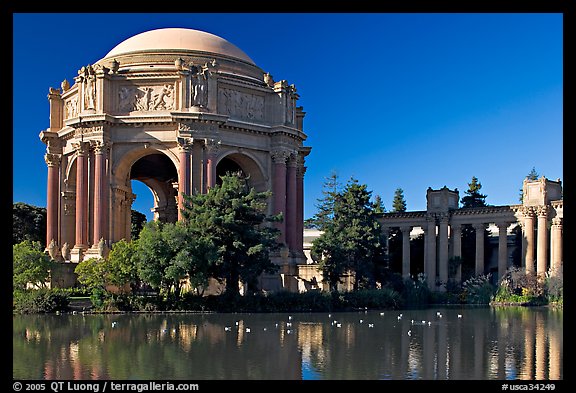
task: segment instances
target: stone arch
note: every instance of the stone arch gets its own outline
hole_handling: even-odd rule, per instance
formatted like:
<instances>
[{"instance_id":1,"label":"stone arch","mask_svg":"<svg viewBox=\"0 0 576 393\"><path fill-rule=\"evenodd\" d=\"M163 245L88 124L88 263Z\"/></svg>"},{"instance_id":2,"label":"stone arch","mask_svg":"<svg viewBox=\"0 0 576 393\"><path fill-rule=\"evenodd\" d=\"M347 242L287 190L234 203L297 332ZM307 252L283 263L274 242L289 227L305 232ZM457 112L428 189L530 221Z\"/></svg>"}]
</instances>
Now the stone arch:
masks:
<instances>
[{"instance_id":1,"label":"stone arch","mask_svg":"<svg viewBox=\"0 0 576 393\"><path fill-rule=\"evenodd\" d=\"M217 157L216 166L217 176L221 174L218 170L220 165L228 159L240 167L245 174L250 176L249 183L256 191L260 192L268 190L268 180L264 173L266 173L260 161L251 153L237 149L232 149L224 152Z\"/></svg>"}]
</instances>

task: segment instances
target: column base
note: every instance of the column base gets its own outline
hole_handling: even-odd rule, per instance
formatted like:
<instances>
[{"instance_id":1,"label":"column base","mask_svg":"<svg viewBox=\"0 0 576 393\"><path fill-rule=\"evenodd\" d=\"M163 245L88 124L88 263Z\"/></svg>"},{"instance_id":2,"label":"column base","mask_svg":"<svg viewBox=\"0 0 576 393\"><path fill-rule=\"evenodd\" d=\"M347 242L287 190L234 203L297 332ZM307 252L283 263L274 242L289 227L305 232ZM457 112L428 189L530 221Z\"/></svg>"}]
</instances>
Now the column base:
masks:
<instances>
[{"instance_id":1,"label":"column base","mask_svg":"<svg viewBox=\"0 0 576 393\"><path fill-rule=\"evenodd\" d=\"M85 252L88 248L88 246L84 245L75 245L70 252L70 262L74 263L78 263L83 261Z\"/></svg>"}]
</instances>

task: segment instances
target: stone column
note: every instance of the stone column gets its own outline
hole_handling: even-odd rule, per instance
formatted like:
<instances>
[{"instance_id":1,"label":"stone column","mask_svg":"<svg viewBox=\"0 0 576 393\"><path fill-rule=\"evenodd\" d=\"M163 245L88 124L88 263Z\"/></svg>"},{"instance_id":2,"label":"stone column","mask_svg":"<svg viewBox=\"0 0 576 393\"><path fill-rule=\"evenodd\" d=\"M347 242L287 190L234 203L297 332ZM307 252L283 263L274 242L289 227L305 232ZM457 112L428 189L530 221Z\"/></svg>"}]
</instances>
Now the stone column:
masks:
<instances>
[{"instance_id":1,"label":"stone column","mask_svg":"<svg viewBox=\"0 0 576 393\"><path fill-rule=\"evenodd\" d=\"M59 211L58 207L59 203L59 178L61 155L59 154L53 154L47 153L44 157L48 167L47 182L47 212L46 223L47 227L46 238L46 243L47 247L53 239L57 245L61 242L58 235L58 223Z\"/></svg>"},{"instance_id":2,"label":"stone column","mask_svg":"<svg viewBox=\"0 0 576 393\"><path fill-rule=\"evenodd\" d=\"M402 234L402 277L406 279L410 277L410 233L413 227L409 226L400 227Z\"/></svg>"},{"instance_id":3,"label":"stone column","mask_svg":"<svg viewBox=\"0 0 576 393\"><path fill-rule=\"evenodd\" d=\"M453 255L454 258L461 258L461 224L453 224L451 227L452 231L452 235ZM462 264L460 263L457 268L455 277L455 281L459 283L461 282L462 272Z\"/></svg>"},{"instance_id":4,"label":"stone column","mask_svg":"<svg viewBox=\"0 0 576 393\"><path fill-rule=\"evenodd\" d=\"M108 193L106 192L109 185L106 167L106 154L107 146L105 142L97 141L94 145L94 158L95 162L94 169L94 188L93 235L93 245L97 246L102 237L106 242L108 239L108 218L107 203Z\"/></svg>"},{"instance_id":5,"label":"stone column","mask_svg":"<svg viewBox=\"0 0 576 393\"><path fill-rule=\"evenodd\" d=\"M296 160L297 156L295 153L290 153L287 162L286 185L286 213L285 217L286 227L286 241L290 251L296 251L296 241L297 201L297 183L296 170L297 164Z\"/></svg>"},{"instance_id":6,"label":"stone column","mask_svg":"<svg viewBox=\"0 0 576 393\"><path fill-rule=\"evenodd\" d=\"M562 251L563 250L562 219L559 217L555 217L552 219L551 238L551 265L552 275L556 276L562 273Z\"/></svg>"},{"instance_id":7,"label":"stone column","mask_svg":"<svg viewBox=\"0 0 576 393\"><path fill-rule=\"evenodd\" d=\"M525 249L524 257L526 273L535 273L534 258L534 211L530 208L524 208L524 224L523 228L524 232L523 243L523 249Z\"/></svg>"},{"instance_id":8,"label":"stone column","mask_svg":"<svg viewBox=\"0 0 576 393\"><path fill-rule=\"evenodd\" d=\"M438 254L439 274L439 278L440 282L444 285L448 282L448 265L449 261L448 254L448 224L449 218L448 214L442 214L439 220L439 247ZM445 290L445 286L440 288Z\"/></svg>"},{"instance_id":9,"label":"stone column","mask_svg":"<svg viewBox=\"0 0 576 393\"><path fill-rule=\"evenodd\" d=\"M543 275L547 272L548 258L548 231L547 218L549 210L547 206L539 206L537 209L538 220L537 241L537 275Z\"/></svg>"},{"instance_id":10,"label":"stone column","mask_svg":"<svg viewBox=\"0 0 576 393\"><path fill-rule=\"evenodd\" d=\"M77 156L76 161L76 212L75 235L75 244L76 254L78 255L86 249L88 245L88 161L88 143L84 142L74 144ZM80 256L79 259L74 262L79 262L81 258Z\"/></svg>"},{"instance_id":11,"label":"stone column","mask_svg":"<svg viewBox=\"0 0 576 393\"><path fill-rule=\"evenodd\" d=\"M428 216L427 219L426 244L425 253L425 275L427 276L428 286L431 290L436 291L436 220L434 216Z\"/></svg>"},{"instance_id":12,"label":"stone column","mask_svg":"<svg viewBox=\"0 0 576 393\"><path fill-rule=\"evenodd\" d=\"M287 243L285 234L286 232L286 174L287 170L286 166L286 162L288 155L287 151L279 150L275 150L271 152L272 161L273 161L272 167L273 185L272 183L273 199L274 200L273 207L273 214L283 213L283 218L282 222L277 222L275 226L281 231L278 241L283 244Z\"/></svg>"},{"instance_id":13,"label":"stone column","mask_svg":"<svg viewBox=\"0 0 576 393\"><path fill-rule=\"evenodd\" d=\"M509 223L505 222L497 223L499 230L498 260L498 280L500 280L504 275L508 267L508 256L507 241L508 243L507 234L507 230Z\"/></svg>"},{"instance_id":14,"label":"stone column","mask_svg":"<svg viewBox=\"0 0 576 393\"><path fill-rule=\"evenodd\" d=\"M216 184L216 160L218 151L220 146L220 142L216 140L212 139L206 139L205 144L205 154L206 176L206 181L205 186L206 192L211 188L213 188Z\"/></svg>"},{"instance_id":15,"label":"stone column","mask_svg":"<svg viewBox=\"0 0 576 393\"><path fill-rule=\"evenodd\" d=\"M478 224L473 224L475 231L476 236L475 239L476 240L475 245L475 274L476 276L484 274L484 236L485 224L482 223Z\"/></svg>"},{"instance_id":16,"label":"stone column","mask_svg":"<svg viewBox=\"0 0 576 393\"><path fill-rule=\"evenodd\" d=\"M184 195L190 195L191 172L190 159L190 153L193 141L189 138L178 137L177 140L178 146L179 168L178 173L179 177L178 184L178 219L179 221L183 219L183 215L182 211L184 208Z\"/></svg>"},{"instance_id":17,"label":"stone column","mask_svg":"<svg viewBox=\"0 0 576 393\"><path fill-rule=\"evenodd\" d=\"M296 183L297 188L296 195L297 204L296 209L297 209L296 222L296 232L295 249L299 254L303 254L303 241L304 219L304 176L306 171L306 167L304 165L304 157L299 155L298 165L296 171Z\"/></svg>"}]
</instances>

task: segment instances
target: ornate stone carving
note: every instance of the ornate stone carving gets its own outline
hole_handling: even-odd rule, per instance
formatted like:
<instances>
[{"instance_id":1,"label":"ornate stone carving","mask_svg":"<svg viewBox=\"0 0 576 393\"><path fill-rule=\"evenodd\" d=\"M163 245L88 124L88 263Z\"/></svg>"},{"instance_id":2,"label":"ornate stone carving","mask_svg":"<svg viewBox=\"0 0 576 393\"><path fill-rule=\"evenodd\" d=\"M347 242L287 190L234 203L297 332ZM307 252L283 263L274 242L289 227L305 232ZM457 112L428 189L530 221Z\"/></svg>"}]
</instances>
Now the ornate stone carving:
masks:
<instances>
[{"instance_id":1,"label":"ornate stone carving","mask_svg":"<svg viewBox=\"0 0 576 393\"><path fill-rule=\"evenodd\" d=\"M273 163L277 164L282 163L280 164L285 164L290 155L290 152L286 150L278 149L276 150L271 151L271 156Z\"/></svg>"},{"instance_id":2,"label":"ornate stone carving","mask_svg":"<svg viewBox=\"0 0 576 393\"><path fill-rule=\"evenodd\" d=\"M208 76L209 72L207 68L193 66L192 68L195 72L192 77L193 90L192 99L192 105L198 107L203 108L207 108L208 88Z\"/></svg>"},{"instance_id":3,"label":"ornate stone carving","mask_svg":"<svg viewBox=\"0 0 576 393\"><path fill-rule=\"evenodd\" d=\"M84 109L96 109L96 81L95 70L90 64L81 68L78 72L84 84Z\"/></svg>"},{"instance_id":4,"label":"ornate stone carving","mask_svg":"<svg viewBox=\"0 0 576 393\"><path fill-rule=\"evenodd\" d=\"M177 142L179 150L184 151L189 151L192 149L193 143L193 138L179 137L177 137Z\"/></svg>"},{"instance_id":5,"label":"ornate stone carving","mask_svg":"<svg viewBox=\"0 0 576 393\"><path fill-rule=\"evenodd\" d=\"M58 245L57 245L55 240L53 239L52 239L49 244L47 248L49 254L52 259L56 259L58 255Z\"/></svg>"},{"instance_id":6,"label":"ornate stone carving","mask_svg":"<svg viewBox=\"0 0 576 393\"><path fill-rule=\"evenodd\" d=\"M206 150L208 154L213 155L217 154L221 144L221 141L219 140L207 138L205 141L204 147Z\"/></svg>"},{"instance_id":7,"label":"ornate stone carving","mask_svg":"<svg viewBox=\"0 0 576 393\"><path fill-rule=\"evenodd\" d=\"M60 154L56 154L46 153L44 157L45 161L48 166L57 166L60 164L61 160L61 156Z\"/></svg>"},{"instance_id":8,"label":"ornate stone carving","mask_svg":"<svg viewBox=\"0 0 576 393\"><path fill-rule=\"evenodd\" d=\"M265 102L263 96L256 95L242 92L227 88L220 88L218 91L218 109L220 113L244 120L264 120L264 106Z\"/></svg>"},{"instance_id":9,"label":"ornate stone carving","mask_svg":"<svg viewBox=\"0 0 576 393\"><path fill-rule=\"evenodd\" d=\"M68 81L65 79L61 82L61 86L62 92L66 92L67 91L70 89L70 85Z\"/></svg>"},{"instance_id":10,"label":"ornate stone carving","mask_svg":"<svg viewBox=\"0 0 576 393\"><path fill-rule=\"evenodd\" d=\"M66 261L70 260L70 248L68 243L66 242L65 242L62 247L61 252L63 259Z\"/></svg>"},{"instance_id":11,"label":"ornate stone carving","mask_svg":"<svg viewBox=\"0 0 576 393\"><path fill-rule=\"evenodd\" d=\"M264 81L269 87L273 87L275 82L274 81L273 76L268 72L264 74Z\"/></svg>"},{"instance_id":12,"label":"ornate stone carving","mask_svg":"<svg viewBox=\"0 0 576 393\"><path fill-rule=\"evenodd\" d=\"M546 205L541 205L543 206L538 206L535 208L536 212L536 214L540 217L547 217L548 213L550 212L550 208Z\"/></svg>"},{"instance_id":13,"label":"ornate stone carving","mask_svg":"<svg viewBox=\"0 0 576 393\"><path fill-rule=\"evenodd\" d=\"M95 140L97 141L90 141L91 145L94 150L95 154L103 154L107 152L110 147L110 143L106 141L101 141Z\"/></svg>"},{"instance_id":14,"label":"ornate stone carving","mask_svg":"<svg viewBox=\"0 0 576 393\"><path fill-rule=\"evenodd\" d=\"M170 84L165 84L161 86L141 86L143 87L127 86L121 87L118 92L119 97L118 112L145 111L166 110L170 110L174 109L174 85Z\"/></svg>"},{"instance_id":15,"label":"ornate stone carving","mask_svg":"<svg viewBox=\"0 0 576 393\"><path fill-rule=\"evenodd\" d=\"M75 95L65 102L65 118L69 119L70 118L77 117L78 115L78 97Z\"/></svg>"}]
</instances>

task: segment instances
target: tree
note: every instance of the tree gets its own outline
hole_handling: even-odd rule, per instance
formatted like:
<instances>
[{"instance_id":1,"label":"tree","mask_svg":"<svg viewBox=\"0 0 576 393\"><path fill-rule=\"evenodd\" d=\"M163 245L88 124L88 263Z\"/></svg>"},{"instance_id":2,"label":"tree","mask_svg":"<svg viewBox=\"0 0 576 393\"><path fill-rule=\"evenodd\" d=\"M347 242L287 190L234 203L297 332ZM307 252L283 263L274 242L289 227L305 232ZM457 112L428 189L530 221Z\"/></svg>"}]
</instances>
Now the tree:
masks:
<instances>
[{"instance_id":1,"label":"tree","mask_svg":"<svg viewBox=\"0 0 576 393\"><path fill-rule=\"evenodd\" d=\"M529 174L525 177L525 179L530 181L534 181L538 179L539 175L535 168L536 167L533 167ZM519 198L520 203L523 203L523 187L521 187L519 191L520 191Z\"/></svg>"},{"instance_id":2,"label":"tree","mask_svg":"<svg viewBox=\"0 0 576 393\"><path fill-rule=\"evenodd\" d=\"M166 294L168 298L172 297L177 300L180 295L181 285L187 274L186 268L182 264L180 252L189 246L187 245L194 240L187 236L186 230L181 223L164 223L156 221L152 221L147 223L142 230L139 237L134 255L139 275L142 280Z\"/></svg>"},{"instance_id":3,"label":"tree","mask_svg":"<svg viewBox=\"0 0 576 393\"><path fill-rule=\"evenodd\" d=\"M482 187L481 183L477 181L479 180L473 175L471 182L472 183L468 183L469 189L465 192L467 195L461 199L462 206L463 208L474 207L480 207L487 206L485 200L487 196L482 194L479 192Z\"/></svg>"},{"instance_id":4,"label":"tree","mask_svg":"<svg viewBox=\"0 0 576 393\"><path fill-rule=\"evenodd\" d=\"M210 245L210 274L220 281L225 283L225 293L232 296L239 296L239 281L245 282L250 290L255 290L259 276L263 273L274 273L279 268L270 261L270 252L278 249L280 245L277 241L280 231L267 224L281 219L281 215L267 217L267 201L272 195L270 191L258 192L248 187L247 179L238 174L221 176L222 183L213 187L206 194L184 195L185 202L183 212L184 222L189 231L189 236L200 241L203 247Z\"/></svg>"},{"instance_id":5,"label":"tree","mask_svg":"<svg viewBox=\"0 0 576 393\"><path fill-rule=\"evenodd\" d=\"M334 170L325 180L322 187L322 193L323 197L317 200L317 204L314 206L317 208L317 212L312 219L308 220L308 224L322 231L324 231L334 217L334 207L335 201L340 191L341 185L337 174Z\"/></svg>"},{"instance_id":6,"label":"tree","mask_svg":"<svg viewBox=\"0 0 576 393\"><path fill-rule=\"evenodd\" d=\"M393 202L393 212L405 212L406 210L406 202L404 197L403 190L402 188L397 188L395 191Z\"/></svg>"},{"instance_id":7,"label":"tree","mask_svg":"<svg viewBox=\"0 0 576 393\"><path fill-rule=\"evenodd\" d=\"M85 286L91 290L99 289L104 291L106 284L106 272L107 268L105 260L98 258L90 258L82 261L77 265L74 271L77 276L78 282Z\"/></svg>"},{"instance_id":8,"label":"tree","mask_svg":"<svg viewBox=\"0 0 576 393\"><path fill-rule=\"evenodd\" d=\"M25 290L30 285L35 288L45 288L50 276L50 271L52 262L49 256L43 252L44 247L37 241L25 240L21 242L13 245L13 289Z\"/></svg>"},{"instance_id":9,"label":"tree","mask_svg":"<svg viewBox=\"0 0 576 393\"><path fill-rule=\"evenodd\" d=\"M46 245L46 208L36 206L21 202L13 203L13 245L20 243L25 240L35 241L39 242L45 249Z\"/></svg>"},{"instance_id":10,"label":"tree","mask_svg":"<svg viewBox=\"0 0 576 393\"><path fill-rule=\"evenodd\" d=\"M136 255L138 243L136 240L128 241L121 239L121 240L113 244L111 249L105 261L106 265L106 283L122 288L129 284L132 290L136 289L139 279L136 260Z\"/></svg>"},{"instance_id":11,"label":"tree","mask_svg":"<svg viewBox=\"0 0 576 393\"><path fill-rule=\"evenodd\" d=\"M335 290L339 278L345 271L350 270L355 272L354 290L364 287L373 287L375 283L375 268L378 261L382 259L383 249L381 229L374 212L374 206L370 201L371 194L366 185L360 185L356 179L351 178L342 192L335 197L333 220L327 225L323 234L313 242L312 251L318 255L322 255L320 266L326 281L330 283L331 290Z\"/></svg>"},{"instance_id":12,"label":"tree","mask_svg":"<svg viewBox=\"0 0 576 393\"><path fill-rule=\"evenodd\" d=\"M376 195L374 198L373 206L373 210L375 214L382 214L386 212L386 209L384 205L383 201L380 195Z\"/></svg>"},{"instance_id":13,"label":"tree","mask_svg":"<svg viewBox=\"0 0 576 393\"><path fill-rule=\"evenodd\" d=\"M131 239L135 240L139 238L139 235L144 226L147 222L147 219L146 215L136 210L132 209L131 212Z\"/></svg>"}]
</instances>

